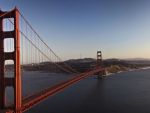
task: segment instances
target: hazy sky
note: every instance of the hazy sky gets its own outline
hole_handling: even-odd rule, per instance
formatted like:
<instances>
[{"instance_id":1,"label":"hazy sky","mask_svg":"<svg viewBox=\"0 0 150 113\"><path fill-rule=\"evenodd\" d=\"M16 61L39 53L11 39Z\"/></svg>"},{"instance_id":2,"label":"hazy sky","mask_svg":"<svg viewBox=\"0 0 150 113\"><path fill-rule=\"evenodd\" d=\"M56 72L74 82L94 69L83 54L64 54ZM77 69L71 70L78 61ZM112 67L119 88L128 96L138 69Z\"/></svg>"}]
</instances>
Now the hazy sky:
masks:
<instances>
[{"instance_id":1,"label":"hazy sky","mask_svg":"<svg viewBox=\"0 0 150 113\"><path fill-rule=\"evenodd\" d=\"M96 50L102 50L104 58L133 58L135 57L150 58L150 0L0 0L0 8L3 10L11 10L15 6L17 6L22 14L27 18L32 25L43 38L58 55L65 59L71 58L88 57L96 57Z\"/></svg>"}]
</instances>

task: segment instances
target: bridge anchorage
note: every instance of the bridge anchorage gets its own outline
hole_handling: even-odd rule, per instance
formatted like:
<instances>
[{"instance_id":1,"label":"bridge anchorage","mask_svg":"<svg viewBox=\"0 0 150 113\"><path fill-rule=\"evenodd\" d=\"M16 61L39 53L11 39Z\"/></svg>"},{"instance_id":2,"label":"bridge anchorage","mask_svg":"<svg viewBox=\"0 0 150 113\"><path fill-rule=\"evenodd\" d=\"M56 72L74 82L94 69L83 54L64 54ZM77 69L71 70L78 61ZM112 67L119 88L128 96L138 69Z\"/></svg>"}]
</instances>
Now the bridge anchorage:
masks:
<instances>
[{"instance_id":1,"label":"bridge anchorage","mask_svg":"<svg viewBox=\"0 0 150 113\"><path fill-rule=\"evenodd\" d=\"M51 96L52 96L60 92L79 81L86 78L87 77L95 75L98 75L98 78L102 78L102 74L104 74L105 70L102 66L102 55L101 51L97 51L97 61L96 66L86 72L80 73L67 64L63 62L62 61L56 54L41 38L25 18L19 11L17 8L16 8L11 11L5 12L7 11L0 11L0 112L5 113L22 113L30 109L34 106ZM54 66L58 68L60 72L60 70L67 73L76 73L76 75L71 78L57 84L49 88L43 89L40 91L26 97L23 97L22 92L22 76L23 71L20 70L24 67L27 67L24 69L28 70L31 68L35 70L39 69L45 69L45 67L43 68L43 64L50 66L48 67ZM10 77L6 76L6 66L5 62L9 60L12 60L14 64L13 69L14 73L13 73L12 77ZM6 88L8 87L12 87L13 89L13 102L11 106L6 105L6 100L10 99L6 97ZM5 30L4 20L8 19L13 29L9 30ZM25 26L25 32L23 32L20 28L20 19L21 17L25 24L26 25L22 27L24 28ZM13 45L13 51L6 51L5 48L6 46L10 46ZM13 40L11 44L6 45L5 41L3 41L8 39L12 39ZM25 55L25 60L28 60L24 63L26 64L21 63L21 59ZM37 37L33 40L29 34L33 34ZM28 33L29 30L26 28L30 28L30 29L32 33ZM53 71L56 68L51 68L49 69ZM25 51L29 49L31 51ZM31 55L35 55L34 57ZM53 56L54 58L51 57Z\"/></svg>"}]
</instances>

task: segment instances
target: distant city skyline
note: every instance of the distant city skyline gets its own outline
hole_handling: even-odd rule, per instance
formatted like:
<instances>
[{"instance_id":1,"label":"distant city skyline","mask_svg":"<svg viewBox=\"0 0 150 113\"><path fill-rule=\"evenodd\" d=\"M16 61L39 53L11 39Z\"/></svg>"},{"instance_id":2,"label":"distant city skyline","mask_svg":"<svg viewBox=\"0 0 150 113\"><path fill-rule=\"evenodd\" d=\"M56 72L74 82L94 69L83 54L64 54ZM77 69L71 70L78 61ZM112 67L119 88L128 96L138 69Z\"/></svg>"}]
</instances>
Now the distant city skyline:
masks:
<instances>
[{"instance_id":1,"label":"distant city skyline","mask_svg":"<svg viewBox=\"0 0 150 113\"><path fill-rule=\"evenodd\" d=\"M150 6L150 1L146 0L45 0L41 1L33 0L0 0L0 6L1 10L10 10L17 6L22 14L24 15L41 36L55 52L65 60L69 59L80 58L80 57L85 58L89 57L96 58L96 54L97 50L101 50L104 58L139 58L150 58Z\"/></svg>"}]
</instances>

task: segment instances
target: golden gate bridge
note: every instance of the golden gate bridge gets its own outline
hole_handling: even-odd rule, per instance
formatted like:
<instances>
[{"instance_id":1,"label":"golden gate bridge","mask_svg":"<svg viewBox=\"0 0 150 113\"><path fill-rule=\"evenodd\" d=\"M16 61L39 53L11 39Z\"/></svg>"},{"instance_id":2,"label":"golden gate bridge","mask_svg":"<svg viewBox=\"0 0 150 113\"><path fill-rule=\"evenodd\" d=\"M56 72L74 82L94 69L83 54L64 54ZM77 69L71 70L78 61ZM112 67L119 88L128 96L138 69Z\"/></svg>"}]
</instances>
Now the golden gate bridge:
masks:
<instances>
[{"instance_id":1,"label":"golden gate bridge","mask_svg":"<svg viewBox=\"0 0 150 113\"><path fill-rule=\"evenodd\" d=\"M10 11L0 11L0 112L5 113L22 113L30 109L50 96L52 96L62 91L73 84L89 76L98 75L98 77L100 77L105 73L105 69L102 66L102 55L101 51L97 51L97 61L94 67L91 68L84 72L80 72L76 69L64 62L46 43L40 36L27 20L19 11L16 7L15 9L14 9ZM22 92L22 74L23 76L25 70L35 70L37 71L48 70L51 72L60 72L74 74L72 78L65 80L51 87L43 89L40 91L29 95L25 97L23 97ZM11 105L7 105L6 99L7 101L8 99L6 95L6 88L8 87L12 87L13 89L13 102ZM8 76L8 72L12 71L11 76L12 77Z\"/></svg>"}]
</instances>

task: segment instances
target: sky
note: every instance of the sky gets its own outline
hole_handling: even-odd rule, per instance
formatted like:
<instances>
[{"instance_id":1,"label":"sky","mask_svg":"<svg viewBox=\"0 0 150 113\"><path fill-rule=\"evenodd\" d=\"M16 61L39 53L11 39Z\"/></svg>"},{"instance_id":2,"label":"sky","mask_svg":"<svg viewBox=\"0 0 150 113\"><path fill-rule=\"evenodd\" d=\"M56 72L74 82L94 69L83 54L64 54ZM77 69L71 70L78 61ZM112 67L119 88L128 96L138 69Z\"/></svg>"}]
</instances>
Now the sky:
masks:
<instances>
[{"instance_id":1,"label":"sky","mask_svg":"<svg viewBox=\"0 0 150 113\"><path fill-rule=\"evenodd\" d=\"M96 58L96 54L97 50L101 50L104 58L150 58L150 0L0 0L0 6L1 10L10 10L17 6L20 11L26 18L36 30L40 35L48 44L60 57L64 59L83 58L87 57Z\"/></svg>"}]
</instances>

